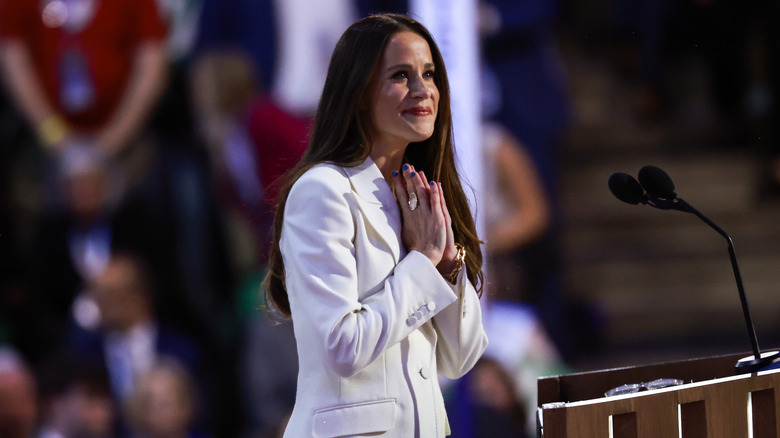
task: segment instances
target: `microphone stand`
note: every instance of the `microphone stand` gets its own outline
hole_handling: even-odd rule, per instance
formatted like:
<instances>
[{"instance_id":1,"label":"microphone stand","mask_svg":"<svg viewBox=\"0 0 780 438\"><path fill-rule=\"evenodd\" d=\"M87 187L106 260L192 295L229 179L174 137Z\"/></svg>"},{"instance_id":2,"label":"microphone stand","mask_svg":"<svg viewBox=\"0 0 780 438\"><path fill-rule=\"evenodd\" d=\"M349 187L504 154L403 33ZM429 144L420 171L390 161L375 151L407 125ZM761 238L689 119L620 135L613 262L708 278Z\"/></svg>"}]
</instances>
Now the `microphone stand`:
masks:
<instances>
[{"instance_id":1,"label":"microphone stand","mask_svg":"<svg viewBox=\"0 0 780 438\"><path fill-rule=\"evenodd\" d=\"M753 356L749 356L739 360L735 366L736 374L753 373L776 362L780 361L780 352L774 351L761 354L759 348L755 329L749 309L741 275L739 269L732 239L725 231L681 198L677 197L672 201L656 199L652 199L651 202L662 204L657 208L685 211L694 214L725 238L728 244L728 250L735 279L737 284L743 312L752 348Z\"/></svg>"},{"instance_id":2,"label":"microphone stand","mask_svg":"<svg viewBox=\"0 0 780 438\"><path fill-rule=\"evenodd\" d=\"M653 190L653 194L644 189L644 185L637 182L631 177L625 174L618 173L611 175L609 183L610 189L617 198L626 202L634 204L639 203L663 210L675 210L694 214L725 238L728 244L728 249L734 275L737 285L743 312L752 348L753 355L740 359L735 366L736 374L753 373L780 361L780 352L772 351L761 354L759 348L754 325L750 314L747 300L737 262L733 242L731 238L725 231L696 209L674 193L674 186L667 174L663 170L646 165L640 172L640 181L646 176ZM660 194L660 198L654 194Z\"/></svg>"}]
</instances>

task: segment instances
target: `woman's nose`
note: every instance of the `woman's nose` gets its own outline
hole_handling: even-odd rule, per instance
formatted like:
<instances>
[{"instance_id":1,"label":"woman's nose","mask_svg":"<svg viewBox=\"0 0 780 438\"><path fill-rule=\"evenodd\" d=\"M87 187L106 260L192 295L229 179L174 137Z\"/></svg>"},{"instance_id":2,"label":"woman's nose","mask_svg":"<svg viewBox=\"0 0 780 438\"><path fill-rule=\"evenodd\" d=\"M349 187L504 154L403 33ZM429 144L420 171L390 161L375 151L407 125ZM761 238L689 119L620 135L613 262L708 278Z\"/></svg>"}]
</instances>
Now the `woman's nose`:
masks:
<instances>
[{"instance_id":1,"label":"woman's nose","mask_svg":"<svg viewBox=\"0 0 780 438\"><path fill-rule=\"evenodd\" d=\"M432 92L430 88L421 78L417 77L410 85L411 93L412 97L419 98L423 99L431 97Z\"/></svg>"}]
</instances>

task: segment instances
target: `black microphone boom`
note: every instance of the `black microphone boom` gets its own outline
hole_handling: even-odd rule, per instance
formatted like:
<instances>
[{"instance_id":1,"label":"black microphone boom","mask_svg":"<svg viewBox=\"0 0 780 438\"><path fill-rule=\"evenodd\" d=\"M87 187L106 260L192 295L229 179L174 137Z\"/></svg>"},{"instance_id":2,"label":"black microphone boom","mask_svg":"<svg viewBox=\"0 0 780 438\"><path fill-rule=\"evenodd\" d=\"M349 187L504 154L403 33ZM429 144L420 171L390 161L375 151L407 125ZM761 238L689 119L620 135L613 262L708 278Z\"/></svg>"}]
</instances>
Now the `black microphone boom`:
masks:
<instances>
[{"instance_id":1,"label":"black microphone boom","mask_svg":"<svg viewBox=\"0 0 780 438\"><path fill-rule=\"evenodd\" d=\"M725 231L676 194L674 183L667 173L655 166L646 165L642 168L638 175L639 181L624 173L614 173L609 180L609 187L613 194L622 201L633 204L643 203L664 210L672 209L694 214L725 238L728 244L728 249L733 271L738 289L743 312L752 348L753 357L747 357L738 361L735 367L736 373L750 373L755 372L776 362L780 361L780 352L774 351L761 354L759 348L756 335L736 257L732 239Z\"/></svg>"}]
</instances>

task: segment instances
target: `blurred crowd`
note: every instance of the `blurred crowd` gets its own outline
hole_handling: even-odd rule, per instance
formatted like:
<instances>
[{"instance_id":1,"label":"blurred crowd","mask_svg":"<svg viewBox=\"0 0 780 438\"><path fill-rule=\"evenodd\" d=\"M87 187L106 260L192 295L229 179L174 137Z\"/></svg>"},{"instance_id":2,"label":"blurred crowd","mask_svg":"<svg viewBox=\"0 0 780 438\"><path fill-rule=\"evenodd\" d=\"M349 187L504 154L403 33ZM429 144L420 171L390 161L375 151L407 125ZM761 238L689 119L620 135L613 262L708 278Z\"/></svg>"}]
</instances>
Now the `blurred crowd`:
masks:
<instances>
[{"instance_id":1,"label":"blurred crowd","mask_svg":"<svg viewBox=\"0 0 780 438\"><path fill-rule=\"evenodd\" d=\"M302 155L332 48L342 32L354 19L372 12L405 12L409 6L401 0L0 0L0 150L0 437L277 437L294 400L297 363L292 327L264 310L260 288L267 249L270 216L280 177ZM489 278L486 323L492 347L468 377L447 386L450 417L455 437L519 436L534 431L535 377L565 369L566 360L580 351L570 340L571 319L561 283L560 230L558 202L558 146L570 122L570 97L555 32L562 6L551 0L479 2L483 135L488 179L484 199ZM663 49L657 30L669 7L657 8L634 28L643 29L642 111L651 114L666 102L660 56L675 54ZM726 71L717 67L740 53L713 50L714 86ZM734 109L736 96L715 94L725 109ZM775 48L776 29L767 36L767 49ZM702 8L721 2L701 0L690 4ZM777 92L776 73L764 81ZM742 111L730 119L740 124L746 113ZM637 18L626 11L626 24ZM717 17L732 16L727 7Z\"/></svg>"},{"instance_id":2,"label":"blurred crowd","mask_svg":"<svg viewBox=\"0 0 780 438\"><path fill-rule=\"evenodd\" d=\"M374 11L406 12L405 1L101 0L0 0L0 65L3 85L0 101L0 349L0 433L9 437L278 437L294 400L297 364L292 328L266 311L259 289L263 276L270 216L280 177L302 155L332 48L343 30L357 18ZM497 0L479 3L483 64L484 140L492 198L485 200L491 270L488 333L496 333L490 352L467 378L447 384L455 436L515 436L534 431L535 377L559 367L568 351L562 311L557 248L556 149L568 121L568 98L554 34L556 4L543 0L523 3Z\"/></svg>"}]
</instances>

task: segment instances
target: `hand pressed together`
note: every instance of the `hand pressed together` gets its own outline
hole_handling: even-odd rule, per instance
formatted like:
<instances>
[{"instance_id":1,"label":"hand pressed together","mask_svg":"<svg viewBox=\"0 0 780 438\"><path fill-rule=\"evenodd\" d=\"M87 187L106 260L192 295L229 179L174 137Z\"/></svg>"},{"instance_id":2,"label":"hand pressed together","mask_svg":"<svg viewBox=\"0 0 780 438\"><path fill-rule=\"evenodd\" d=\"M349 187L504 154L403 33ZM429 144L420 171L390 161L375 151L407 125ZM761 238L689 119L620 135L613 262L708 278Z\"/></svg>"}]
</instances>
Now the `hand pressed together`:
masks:
<instances>
[{"instance_id":1,"label":"hand pressed together","mask_svg":"<svg viewBox=\"0 0 780 438\"><path fill-rule=\"evenodd\" d=\"M393 184L393 189L402 214L402 240L408 251L417 250L427 257L437 268L442 275L447 276L455 266L455 256L457 252L455 245L451 218L446 203L442 188L441 183L427 180L423 172L416 172L413 166L405 164L400 173L394 171ZM412 211L409 201L414 194L417 198L417 207Z\"/></svg>"}]
</instances>

